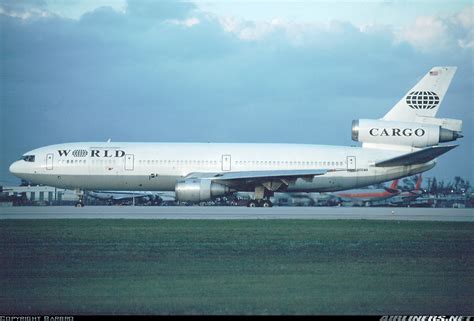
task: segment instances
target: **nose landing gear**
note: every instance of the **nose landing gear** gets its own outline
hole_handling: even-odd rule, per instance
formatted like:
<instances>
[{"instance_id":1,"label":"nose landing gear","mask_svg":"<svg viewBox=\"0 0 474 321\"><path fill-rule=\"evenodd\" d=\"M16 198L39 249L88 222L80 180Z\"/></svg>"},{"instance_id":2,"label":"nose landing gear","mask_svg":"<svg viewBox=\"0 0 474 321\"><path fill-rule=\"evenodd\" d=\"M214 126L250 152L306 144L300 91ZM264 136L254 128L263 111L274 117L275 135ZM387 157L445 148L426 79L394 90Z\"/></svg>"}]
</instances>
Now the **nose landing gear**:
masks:
<instances>
[{"instance_id":1,"label":"nose landing gear","mask_svg":"<svg viewBox=\"0 0 474 321\"><path fill-rule=\"evenodd\" d=\"M75 205L75 207L84 207L85 203L84 205L84 191L78 190L76 190L76 193L79 199L78 200Z\"/></svg>"}]
</instances>

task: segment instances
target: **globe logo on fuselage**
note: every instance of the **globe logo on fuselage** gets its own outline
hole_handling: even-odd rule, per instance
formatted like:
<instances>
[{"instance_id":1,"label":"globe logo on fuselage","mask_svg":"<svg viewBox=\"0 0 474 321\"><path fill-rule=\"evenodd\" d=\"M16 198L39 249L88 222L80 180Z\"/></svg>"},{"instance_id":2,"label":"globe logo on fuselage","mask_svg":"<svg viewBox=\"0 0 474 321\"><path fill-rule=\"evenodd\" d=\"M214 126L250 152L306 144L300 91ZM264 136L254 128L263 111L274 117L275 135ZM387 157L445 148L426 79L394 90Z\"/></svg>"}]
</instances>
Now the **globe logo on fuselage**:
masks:
<instances>
[{"instance_id":1,"label":"globe logo on fuselage","mask_svg":"<svg viewBox=\"0 0 474 321\"><path fill-rule=\"evenodd\" d=\"M414 109L432 109L436 107L439 103L439 98L437 94L433 92L427 91L415 91L409 93L406 98L406 102L408 106Z\"/></svg>"},{"instance_id":2,"label":"globe logo on fuselage","mask_svg":"<svg viewBox=\"0 0 474 321\"><path fill-rule=\"evenodd\" d=\"M72 153L73 156L76 157L86 157L88 155L88 151L86 150L74 150Z\"/></svg>"}]
</instances>

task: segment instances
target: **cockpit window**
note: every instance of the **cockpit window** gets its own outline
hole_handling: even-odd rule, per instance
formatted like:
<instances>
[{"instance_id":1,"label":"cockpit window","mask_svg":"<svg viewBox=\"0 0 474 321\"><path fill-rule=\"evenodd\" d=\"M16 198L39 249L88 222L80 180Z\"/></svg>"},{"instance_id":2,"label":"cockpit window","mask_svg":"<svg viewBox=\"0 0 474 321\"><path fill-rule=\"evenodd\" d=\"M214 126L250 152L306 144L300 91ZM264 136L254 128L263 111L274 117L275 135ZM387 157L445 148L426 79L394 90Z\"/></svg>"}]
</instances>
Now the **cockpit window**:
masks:
<instances>
[{"instance_id":1,"label":"cockpit window","mask_svg":"<svg viewBox=\"0 0 474 321\"><path fill-rule=\"evenodd\" d=\"M35 156L33 155L25 155L24 157L23 155L23 160L27 162L34 162L35 160Z\"/></svg>"}]
</instances>

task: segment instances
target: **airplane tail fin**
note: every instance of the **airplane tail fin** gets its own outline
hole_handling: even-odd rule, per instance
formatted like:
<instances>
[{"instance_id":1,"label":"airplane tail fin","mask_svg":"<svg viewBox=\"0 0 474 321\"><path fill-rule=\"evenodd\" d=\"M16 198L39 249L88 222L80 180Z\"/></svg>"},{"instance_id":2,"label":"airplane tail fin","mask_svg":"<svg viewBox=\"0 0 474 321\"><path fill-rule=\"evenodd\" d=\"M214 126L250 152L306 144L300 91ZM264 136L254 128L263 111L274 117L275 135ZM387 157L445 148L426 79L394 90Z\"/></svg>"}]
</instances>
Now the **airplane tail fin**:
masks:
<instances>
[{"instance_id":1,"label":"airplane tail fin","mask_svg":"<svg viewBox=\"0 0 474 321\"><path fill-rule=\"evenodd\" d=\"M416 182L415 189L415 191L418 191L420 189L422 180L422 175L420 174Z\"/></svg>"},{"instance_id":2,"label":"airplane tail fin","mask_svg":"<svg viewBox=\"0 0 474 321\"><path fill-rule=\"evenodd\" d=\"M390 189L395 190L397 189L398 183L398 179L394 180L390 186Z\"/></svg>"},{"instance_id":3,"label":"airplane tail fin","mask_svg":"<svg viewBox=\"0 0 474 321\"><path fill-rule=\"evenodd\" d=\"M457 67L433 67L413 88L406 93L403 97L382 119L389 121L397 121L416 122L427 117L431 118L435 117L454 75L456 71Z\"/></svg>"},{"instance_id":4,"label":"airplane tail fin","mask_svg":"<svg viewBox=\"0 0 474 321\"><path fill-rule=\"evenodd\" d=\"M388 187L384 187L385 190L390 193L394 194L398 194L400 192L397 188L398 184L398 179L395 180L391 182L393 183Z\"/></svg>"}]
</instances>

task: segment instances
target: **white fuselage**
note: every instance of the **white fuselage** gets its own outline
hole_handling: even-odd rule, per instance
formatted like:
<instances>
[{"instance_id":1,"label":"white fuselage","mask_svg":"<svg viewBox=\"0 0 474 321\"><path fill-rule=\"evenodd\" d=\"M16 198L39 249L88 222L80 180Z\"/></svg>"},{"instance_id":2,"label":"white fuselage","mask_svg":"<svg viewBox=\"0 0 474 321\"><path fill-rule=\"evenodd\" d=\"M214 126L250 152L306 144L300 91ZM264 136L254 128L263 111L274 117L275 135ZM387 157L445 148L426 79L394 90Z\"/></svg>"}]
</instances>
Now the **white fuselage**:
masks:
<instances>
[{"instance_id":1,"label":"white fuselage","mask_svg":"<svg viewBox=\"0 0 474 321\"><path fill-rule=\"evenodd\" d=\"M36 149L25 154L34 156L34 160L19 160L11 165L10 170L15 175L31 182L64 188L87 190L121 190L174 191L177 180L181 179L192 173L210 173L279 170L322 169L331 170L327 174L315 177L311 180L300 178L288 185L287 192L312 192L335 191L365 186L415 174L431 169L435 165L435 161L417 165L389 167L374 167L375 162L407 153L407 151L385 150L355 147L290 144L230 144L208 143L138 143L98 142L96 143L73 143L52 145Z\"/></svg>"}]
</instances>

